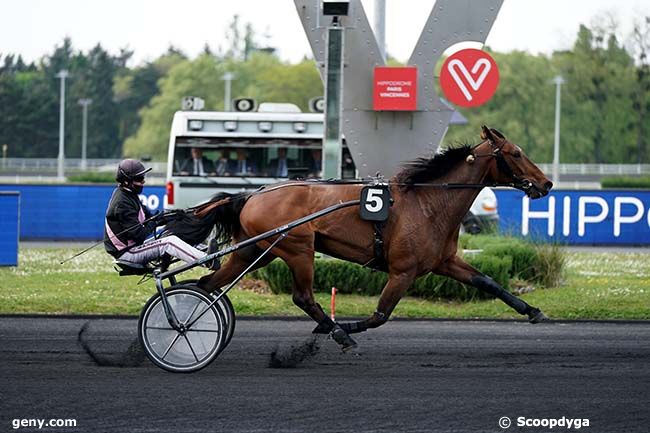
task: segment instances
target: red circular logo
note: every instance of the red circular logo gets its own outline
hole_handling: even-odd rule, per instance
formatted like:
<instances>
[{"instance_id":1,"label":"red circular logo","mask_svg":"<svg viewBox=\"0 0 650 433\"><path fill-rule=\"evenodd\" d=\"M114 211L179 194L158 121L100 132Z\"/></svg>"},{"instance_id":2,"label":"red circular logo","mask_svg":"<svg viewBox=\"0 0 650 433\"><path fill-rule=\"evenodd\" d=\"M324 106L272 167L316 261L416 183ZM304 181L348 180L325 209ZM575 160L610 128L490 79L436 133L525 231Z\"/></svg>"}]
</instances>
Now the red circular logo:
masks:
<instances>
[{"instance_id":1,"label":"red circular logo","mask_svg":"<svg viewBox=\"0 0 650 433\"><path fill-rule=\"evenodd\" d=\"M455 53L447 58L443 65L440 75L440 84L445 97L453 104L464 107L473 107L481 105L488 101L495 94L499 80L499 73L497 65L493 58L487 53L481 50L473 49L465 49Z\"/></svg>"}]
</instances>

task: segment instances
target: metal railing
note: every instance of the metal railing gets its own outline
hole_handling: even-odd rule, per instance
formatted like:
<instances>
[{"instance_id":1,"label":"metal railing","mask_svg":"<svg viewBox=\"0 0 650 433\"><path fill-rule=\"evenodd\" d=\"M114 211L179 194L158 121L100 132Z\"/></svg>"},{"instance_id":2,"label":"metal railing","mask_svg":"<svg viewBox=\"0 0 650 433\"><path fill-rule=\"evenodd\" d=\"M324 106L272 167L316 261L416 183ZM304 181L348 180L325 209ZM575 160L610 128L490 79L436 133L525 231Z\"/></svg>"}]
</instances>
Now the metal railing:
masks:
<instances>
[{"instance_id":1,"label":"metal railing","mask_svg":"<svg viewBox=\"0 0 650 433\"><path fill-rule=\"evenodd\" d=\"M560 175L650 175L650 164L559 164ZM56 173L57 169L57 158L5 158L0 160L0 175L5 174L11 175L21 173L43 174ZM120 159L86 159L86 170L90 170L102 172L110 172L115 170ZM67 158L65 162L65 172L82 172L82 160L78 158ZM165 176L167 162L153 161L144 164L153 169L151 173L160 176ZM552 167L551 163L537 164L546 173L552 173Z\"/></svg>"},{"instance_id":2,"label":"metal railing","mask_svg":"<svg viewBox=\"0 0 650 433\"><path fill-rule=\"evenodd\" d=\"M629 176L640 175L646 175L650 174L650 164L559 164L559 171L560 175L619 175ZM546 173L552 173L553 163L544 163L537 166Z\"/></svg>"},{"instance_id":3,"label":"metal railing","mask_svg":"<svg viewBox=\"0 0 650 433\"><path fill-rule=\"evenodd\" d=\"M57 158L4 158L0 160L0 175L29 174L40 174L44 175L57 172ZM77 173L85 171L105 172L114 172L121 159L86 159L86 166L85 170L82 167L82 159L76 158L66 158L64 168L66 173L72 172ZM145 162L146 167L152 167L152 174L164 176L166 170L167 162Z\"/></svg>"}]
</instances>

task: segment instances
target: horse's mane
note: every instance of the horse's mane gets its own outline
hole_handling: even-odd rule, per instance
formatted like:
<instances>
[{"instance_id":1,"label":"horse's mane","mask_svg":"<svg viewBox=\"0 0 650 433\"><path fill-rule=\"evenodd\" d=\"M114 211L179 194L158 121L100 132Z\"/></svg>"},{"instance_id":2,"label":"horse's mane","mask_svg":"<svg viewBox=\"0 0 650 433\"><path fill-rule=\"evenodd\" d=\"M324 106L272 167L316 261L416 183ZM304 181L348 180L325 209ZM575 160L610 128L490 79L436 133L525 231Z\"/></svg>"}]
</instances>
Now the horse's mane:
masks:
<instances>
[{"instance_id":1,"label":"horse's mane","mask_svg":"<svg viewBox=\"0 0 650 433\"><path fill-rule=\"evenodd\" d=\"M440 178L446 174L459 162L466 159L472 150L472 146L468 144L462 144L459 146L451 147L435 155L431 158L420 157L404 164L402 169L397 173L396 178L397 182L402 184L402 189L409 190L412 184L428 182Z\"/></svg>"}]
</instances>

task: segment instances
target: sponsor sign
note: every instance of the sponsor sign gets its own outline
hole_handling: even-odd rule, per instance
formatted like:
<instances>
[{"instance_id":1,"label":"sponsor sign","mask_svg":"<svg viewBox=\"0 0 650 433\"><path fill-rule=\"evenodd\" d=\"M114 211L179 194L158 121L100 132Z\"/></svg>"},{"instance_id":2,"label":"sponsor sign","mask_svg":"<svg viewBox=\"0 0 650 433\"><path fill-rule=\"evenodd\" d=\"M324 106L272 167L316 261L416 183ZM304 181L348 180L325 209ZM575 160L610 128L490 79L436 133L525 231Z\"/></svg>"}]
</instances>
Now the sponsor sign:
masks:
<instances>
[{"instance_id":1,"label":"sponsor sign","mask_svg":"<svg viewBox=\"0 0 650 433\"><path fill-rule=\"evenodd\" d=\"M500 220L500 231L531 238L569 244L611 244L650 245L650 191L553 191L543 199L531 200L520 191L508 190L495 190L498 202L498 209Z\"/></svg>"},{"instance_id":2,"label":"sponsor sign","mask_svg":"<svg viewBox=\"0 0 650 433\"><path fill-rule=\"evenodd\" d=\"M103 236L105 212L115 185L35 185L5 184L0 186L0 190L11 190L20 192L20 240L100 240ZM154 211L163 209L165 194L165 186L145 186L144 193L140 195L140 201Z\"/></svg>"},{"instance_id":3,"label":"sponsor sign","mask_svg":"<svg viewBox=\"0 0 650 433\"><path fill-rule=\"evenodd\" d=\"M473 49L465 49L455 53L447 58L440 73L440 84L445 97L453 104L464 107L474 107L479 106L489 101L496 91L499 81L499 73L497 65L493 58L487 53L481 50Z\"/></svg>"},{"instance_id":4,"label":"sponsor sign","mask_svg":"<svg viewBox=\"0 0 650 433\"><path fill-rule=\"evenodd\" d=\"M374 74L374 87L373 108L377 111L411 111L416 110L417 67L375 67Z\"/></svg>"}]
</instances>

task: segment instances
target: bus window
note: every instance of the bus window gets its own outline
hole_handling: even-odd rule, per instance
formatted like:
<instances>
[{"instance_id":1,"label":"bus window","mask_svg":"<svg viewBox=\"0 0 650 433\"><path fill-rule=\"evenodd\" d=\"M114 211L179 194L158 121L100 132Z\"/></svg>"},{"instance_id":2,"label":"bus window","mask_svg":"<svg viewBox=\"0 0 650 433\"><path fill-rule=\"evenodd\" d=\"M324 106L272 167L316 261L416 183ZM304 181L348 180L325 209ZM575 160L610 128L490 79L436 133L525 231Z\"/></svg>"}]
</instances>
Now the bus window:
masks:
<instances>
[{"instance_id":1,"label":"bus window","mask_svg":"<svg viewBox=\"0 0 650 433\"><path fill-rule=\"evenodd\" d=\"M320 139L312 142L289 143L285 146L277 143L248 143L242 146L235 143L193 145L184 142L178 143L174 150L173 176L184 177L207 176L286 178L322 178L322 154ZM356 170L348 148L344 147L342 151L342 164L341 168L342 178L347 179L355 178Z\"/></svg>"}]
</instances>

